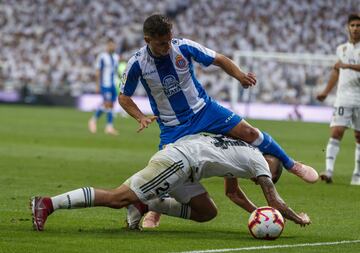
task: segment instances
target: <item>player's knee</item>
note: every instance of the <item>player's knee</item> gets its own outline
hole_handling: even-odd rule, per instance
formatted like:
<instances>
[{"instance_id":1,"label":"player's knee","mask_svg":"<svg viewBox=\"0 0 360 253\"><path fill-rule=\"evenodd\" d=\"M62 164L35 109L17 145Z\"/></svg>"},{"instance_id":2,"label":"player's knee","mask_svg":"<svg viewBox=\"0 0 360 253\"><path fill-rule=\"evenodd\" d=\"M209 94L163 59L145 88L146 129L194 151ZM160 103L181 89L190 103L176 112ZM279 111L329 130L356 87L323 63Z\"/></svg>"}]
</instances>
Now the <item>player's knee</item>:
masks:
<instances>
[{"instance_id":1,"label":"player's knee","mask_svg":"<svg viewBox=\"0 0 360 253\"><path fill-rule=\"evenodd\" d=\"M218 212L216 207L211 207L213 208L207 208L205 212L202 212L200 216L195 220L198 222L206 222L211 220L215 218L216 217Z\"/></svg>"},{"instance_id":2,"label":"player's knee","mask_svg":"<svg viewBox=\"0 0 360 253\"><path fill-rule=\"evenodd\" d=\"M354 135L355 137L356 143L359 143L360 145L360 132L359 131L355 131Z\"/></svg>"}]
</instances>

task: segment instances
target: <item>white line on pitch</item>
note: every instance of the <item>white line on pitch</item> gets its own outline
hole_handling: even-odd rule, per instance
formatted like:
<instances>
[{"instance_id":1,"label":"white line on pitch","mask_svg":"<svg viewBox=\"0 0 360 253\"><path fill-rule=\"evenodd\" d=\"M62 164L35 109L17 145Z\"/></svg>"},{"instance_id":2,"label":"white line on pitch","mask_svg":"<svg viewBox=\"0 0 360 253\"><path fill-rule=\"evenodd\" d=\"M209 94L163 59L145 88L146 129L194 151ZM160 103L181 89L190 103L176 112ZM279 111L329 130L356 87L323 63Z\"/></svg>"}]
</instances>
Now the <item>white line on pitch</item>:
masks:
<instances>
[{"instance_id":1,"label":"white line on pitch","mask_svg":"<svg viewBox=\"0 0 360 253\"><path fill-rule=\"evenodd\" d=\"M267 249L286 248L307 247L324 246L330 245L347 244L351 244L360 243L360 240L343 240L345 241L325 242L313 243L293 244L282 245L264 246L255 246L251 247L235 248L219 249L205 250L201 250L189 251L177 252L180 253L210 253L238 251L247 251L263 249Z\"/></svg>"}]
</instances>

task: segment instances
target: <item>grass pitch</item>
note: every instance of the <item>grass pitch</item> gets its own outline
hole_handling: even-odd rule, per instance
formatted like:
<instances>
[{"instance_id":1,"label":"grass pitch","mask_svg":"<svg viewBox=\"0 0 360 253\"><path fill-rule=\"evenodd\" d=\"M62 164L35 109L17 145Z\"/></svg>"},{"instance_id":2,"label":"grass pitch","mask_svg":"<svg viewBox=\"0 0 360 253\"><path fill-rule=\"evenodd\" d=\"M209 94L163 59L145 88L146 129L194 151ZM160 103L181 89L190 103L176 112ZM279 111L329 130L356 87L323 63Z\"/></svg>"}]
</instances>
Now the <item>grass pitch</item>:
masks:
<instances>
[{"instance_id":1,"label":"grass pitch","mask_svg":"<svg viewBox=\"0 0 360 253\"><path fill-rule=\"evenodd\" d=\"M275 241L260 241L252 238L247 229L247 221L249 214L233 204L224 196L223 182L222 178L213 178L202 181L219 207L218 217L212 221L202 224L163 216L160 227L154 230L145 230L141 232L132 232L123 230L125 211L105 208L98 208L71 210L60 210L50 216L44 232L33 232L28 204L29 197L36 195L54 195L84 186L111 188L118 186L127 178L138 170L143 168L152 154L157 150L159 130L155 124L139 134L136 133L137 123L130 118L116 118L116 125L120 131L120 136L116 137L108 136L103 133L104 119L100 121L98 134L92 135L87 130L87 121L91 114L77 111L72 109L14 106L0 105L0 252L176 252L284 245L311 244L308 246L270 249L255 249L251 252L360 252L360 242L351 242L347 244L317 245L313 243L348 241L360 240L360 187L349 185L354 164L354 135L348 131L341 145L341 149L336 164L334 184L328 185L321 182L314 185L307 184L289 173L285 172L277 185L278 191L284 199L294 210L307 212L314 223L304 229L288 220L281 238ZM254 125L268 132L296 159L308 163L321 172L324 167L325 148L329 133L328 125L296 122L249 121ZM239 181L251 199L259 206L266 204L260 188L247 180Z\"/></svg>"}]
</instances>

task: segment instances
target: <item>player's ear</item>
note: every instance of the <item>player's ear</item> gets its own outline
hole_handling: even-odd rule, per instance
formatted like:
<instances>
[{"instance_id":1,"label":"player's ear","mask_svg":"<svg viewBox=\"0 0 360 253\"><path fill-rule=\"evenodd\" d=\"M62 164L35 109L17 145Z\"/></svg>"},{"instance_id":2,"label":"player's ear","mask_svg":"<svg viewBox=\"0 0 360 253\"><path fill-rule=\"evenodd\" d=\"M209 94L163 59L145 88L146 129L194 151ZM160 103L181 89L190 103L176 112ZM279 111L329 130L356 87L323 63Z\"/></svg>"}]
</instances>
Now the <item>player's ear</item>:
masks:
<instances>
[{"instance_id":1,"label":"player's ear","mask_svg":"<svg viewBox=\"0 0 360 253\"><path fill-rule=\"evenodd\" d=\"M150 43L151 39L149 36L145 35L144 38L145 41L148 45Z\"/></svg>"}]
</instances>

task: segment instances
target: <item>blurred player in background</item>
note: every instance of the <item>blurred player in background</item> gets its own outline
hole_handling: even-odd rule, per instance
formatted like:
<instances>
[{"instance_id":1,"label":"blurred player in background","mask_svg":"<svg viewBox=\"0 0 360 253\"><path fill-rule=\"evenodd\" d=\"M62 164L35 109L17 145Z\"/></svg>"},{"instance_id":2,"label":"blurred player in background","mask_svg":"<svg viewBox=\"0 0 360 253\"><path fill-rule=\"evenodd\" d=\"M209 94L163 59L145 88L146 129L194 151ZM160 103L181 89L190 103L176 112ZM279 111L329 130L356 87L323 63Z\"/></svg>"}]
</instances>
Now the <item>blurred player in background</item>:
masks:
<instances>
[{"instance_id":1,"label":"blurred player in background","mask_svg":"<svg viewBox=\"0 0 360 253\"><path fill-rule=\"evenodd\" d=\"M340 143L343 137L345 130L350 127L354 129L356 145L355 154L355 167L350 185L360 185L360 14L353 14L348 17L347 27L349 34L349 42L339 45L336 52L338 58L338 62L334 66L328 83L324 90L316 96L319 101L324 101L335 85L338 84L335 104L335 108L330 127L331 134L326 150L326 170L319 177L327 183L332 183L335 161L340 148Z\"/></svg>"},{"instance_id":2,"label":"blurred player in background","mask_svg":"<svg viewBox=\"0 0 360 253\"><path fill-rule=\"evenodd\" d=\"M119 57L115 52L116 48L115 42L111 38L107 42L106 51L100 54L97 59L96 66L96 93L100 92L103 98L103 104L97 109L92 117L88 123L89 130L92 134L97 132L97 121L105 111L107 118L105 132L107 134L118 135L118 131L114 128L113 123L113 107L117 97L116 83L118 67Z\"/></svg>"},{"instance_id":3,"label":"blurred player in background","mask_svg":"<svg viewBox=\"0 0 360 253\"><path fill-rule=\"evenodd\" d=\"M193 60L205 66L214 65L219 67L229 75L237 79L244 88L256 85L256 76L252 73L245 73L231 60L227 57L190 40L173 38L172 33L172 25L168 18L158 14L146 18L143 27L144 38L147 45L140 49L128 62L119 98L119 102L126 112L138 121L140 126L138 131L143 130L156 119L160 128L160 149L184 136L201 132L208 132L216 134L222 134L243 140L257 147L264 153L270 154L280 159L286 169L309 183L317 182L318 174L314 169L293 160L270 135L255 128L239 116L220 105L209 96L196 78L194 71ZM131 98L138 84L140 80L147 93L155 116L145 116ZM150 220L156 220L157 216L153 215L145 219L144 227L151 227L158 224Z\"/></svg>"},{"instance_id":4,"label":"blurred player in background","mask_svg":"<svg viewBox=\"0 0 360 253\"><path fill-rule=\"evenodd\" d=\"M282 167L272 163L280 163L275 160L265 160L263 156L258 150L242 141L229 138L221 135L211 136L204 134L197 134L183 137L173 144L167 145L164 149L157 152L150 160L147 167L133 175L120 186L111 190L96 189L92 187L84 187L52 197L33 197L31 202L34 230L42 231L48 216L57 209L71 209L98 206L103 206L113 208L121 208L133 204L135 210L133 219L129 225L135 228L139 225L141 218L148 209L163 213L172 216L202 222L213 219L217 213L215 204L199 181L203 178L212 177L226 177L230 180L236 180L229 183L233 189L227 187L229 195L234 195L231 199L241 207L250 212L257 208L238 187L236 178L252 179L260 186L269 205L279 210L285 218L289 219L302 226L310 224L310 218L304 213L298 214L288 207L278 193L274 184L280 177ZM174 195L176 199L168 198L162 201L159 198L168 193Z\"/></svg>"}]
</instances>

